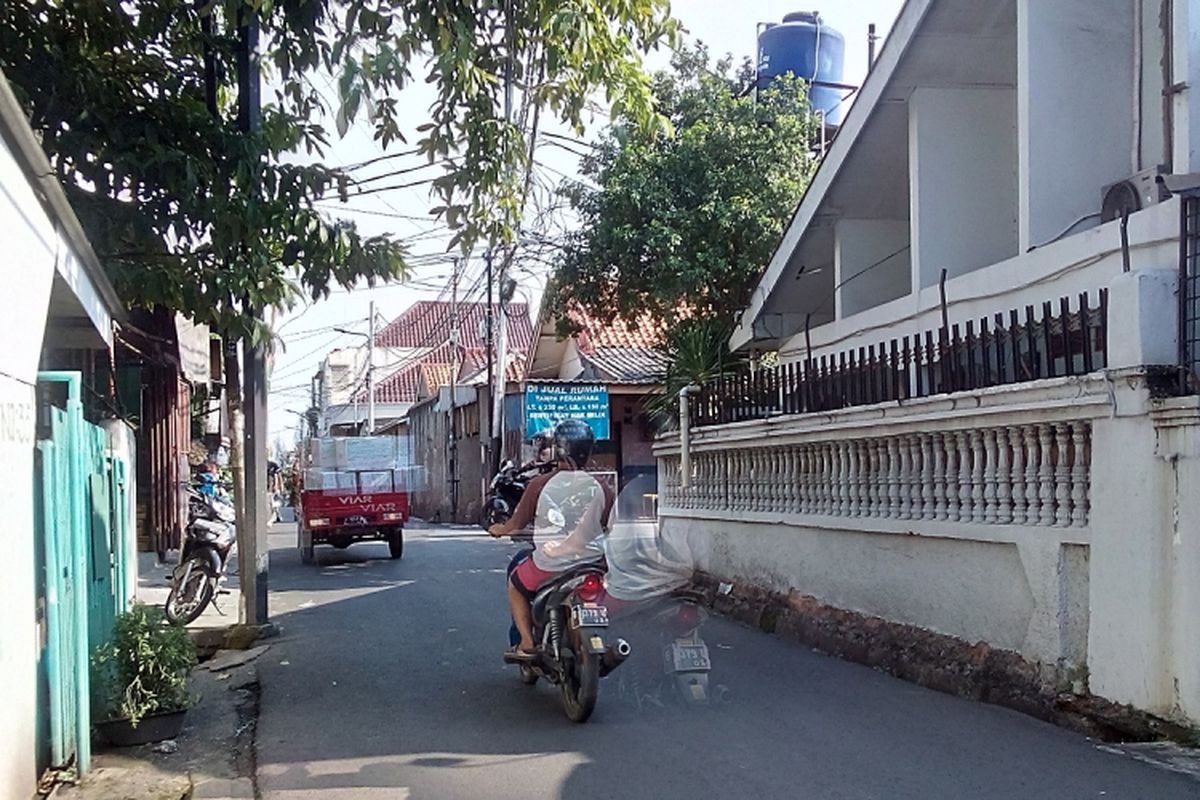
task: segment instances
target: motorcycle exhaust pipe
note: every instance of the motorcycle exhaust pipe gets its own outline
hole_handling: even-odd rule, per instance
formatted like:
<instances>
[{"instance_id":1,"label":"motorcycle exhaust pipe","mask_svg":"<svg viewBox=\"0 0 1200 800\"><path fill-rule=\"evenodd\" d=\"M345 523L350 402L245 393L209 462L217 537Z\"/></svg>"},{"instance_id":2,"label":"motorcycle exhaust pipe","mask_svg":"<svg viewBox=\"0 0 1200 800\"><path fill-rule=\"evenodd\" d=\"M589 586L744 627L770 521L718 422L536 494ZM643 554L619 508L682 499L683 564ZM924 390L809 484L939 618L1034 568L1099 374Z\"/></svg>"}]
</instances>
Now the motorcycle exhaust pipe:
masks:
<instances>
[{"instance_id":1,"label":"motorcycle exhaust pipe","mask_svg":"<svg viewBox=\"0 0 1200 800\"><path fill-rule=\"evenodd\" d=\"M614 670L619 666L631 655L632 649L629 643L622 638L618 638L614 644L607 649L601 658L601 664L600 673L602 678Z\"/></svg>"}]
</instances>

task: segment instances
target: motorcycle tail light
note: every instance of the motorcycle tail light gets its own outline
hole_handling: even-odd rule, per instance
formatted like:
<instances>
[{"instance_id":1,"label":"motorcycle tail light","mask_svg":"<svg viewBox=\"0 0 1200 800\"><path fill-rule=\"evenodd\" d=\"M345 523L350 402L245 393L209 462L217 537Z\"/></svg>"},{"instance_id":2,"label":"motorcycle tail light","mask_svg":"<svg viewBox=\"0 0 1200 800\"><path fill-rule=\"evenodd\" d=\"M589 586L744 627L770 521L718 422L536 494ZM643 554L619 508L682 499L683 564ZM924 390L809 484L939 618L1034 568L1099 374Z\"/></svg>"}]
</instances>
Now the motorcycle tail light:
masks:
<instances>
[{"instance_id":1,"label":"motorcycle tail light","mask_svg":"<svg viewBox=\"0 0 1200 800\"><path fill-rule=\"evenodd\" d=\"M600 577L594 574L588 574L583 579L577 590L579 597L585 602L595 602L601 595L603 591L603 583Z\"/></svg>"},{"instance_id":2,"label":"motorcycle tail light","mask_svg":"<svg viewBox=\"0 0 1200 800\"><path fill-rule=\"evenodd\" d=\"M683 634L694 630L700 623L701 619L699 610L696 606L689 604L685 604L679 610L675 618L673 626L678 634Z\"/></svg>"}]
</instances>

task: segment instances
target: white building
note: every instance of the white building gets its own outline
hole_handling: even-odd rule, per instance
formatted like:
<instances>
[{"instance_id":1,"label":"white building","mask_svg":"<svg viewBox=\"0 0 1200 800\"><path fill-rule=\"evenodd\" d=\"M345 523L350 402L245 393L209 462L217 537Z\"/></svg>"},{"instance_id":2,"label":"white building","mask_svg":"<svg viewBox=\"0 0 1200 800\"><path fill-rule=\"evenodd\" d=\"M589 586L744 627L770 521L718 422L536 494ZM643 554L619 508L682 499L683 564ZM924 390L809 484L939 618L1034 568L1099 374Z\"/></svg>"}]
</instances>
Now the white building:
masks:
<instances>
[{"instance_id":1,"label":"white building","mask_svg":"<svg viewBox=\"0 0 1200 800\"><path fill-rule=\"evenodd\" d=\"M785 368L754 381L712 387L693 405L701 426L691 431L689 480L683 480L678 437L658 446L664 530L694 537L704 570L721 579L774 592L799 630L833 630L831 619L856 619L870 630L924 631L965 659L990 651L1049 709L1061 689L1194 724L1200 720L1200 411L1194 381L1200 335L1195 256L1200 249L1200 204L1181 193L1200 170L1200 1L1171 0L909 0L764 274L731 342L742 351L780 351ZM1125 236L1116 193L1105 188L1134 177ZM942 664L943 671L988 681L980 664ZM1170 196L1152 177L1161 172L1179 192ZM935 686L942 679L890 665Z\"/></svg>"},{"instance_id":2,"label":"white building","mask_svg":"<svg viewBox=\"0 0 1200 800\"><path fill-rule=\"evenodd\" d=\"M41 466L50 458L39 442L69 453L78 441L71 435L45 442L47 434L39 429L39 413L48 409L37 393L40 363L49 349L112 354L114 324L124 313L6 80L0 75L0 237L6 248L0 267L0 291L6 302L0 322L0 458L7 475L0 485L0 505L5 517L5 579L0 582L0 676L0 799L11 800L33 797L41 767L85 761L90 731L87 714L89 593L95 588L84 579L88 565L68 559L52 575L47 566L48 553L80 555L77 525L35 508L60 502L64 508L84 494L79 486L47 486L36 479ZM122 604L136 582L136 553L102 552L103 534L97 530L96 559L111 559ZM133 435L116 423L109 432L129 444ZM47 589L50 584L71 586L70 597ZM114 582L111 568L104 580ZM112 438L106 447L119 449ZM35 451L43 452L35 467Z\"/></svg>"}]
</instances>

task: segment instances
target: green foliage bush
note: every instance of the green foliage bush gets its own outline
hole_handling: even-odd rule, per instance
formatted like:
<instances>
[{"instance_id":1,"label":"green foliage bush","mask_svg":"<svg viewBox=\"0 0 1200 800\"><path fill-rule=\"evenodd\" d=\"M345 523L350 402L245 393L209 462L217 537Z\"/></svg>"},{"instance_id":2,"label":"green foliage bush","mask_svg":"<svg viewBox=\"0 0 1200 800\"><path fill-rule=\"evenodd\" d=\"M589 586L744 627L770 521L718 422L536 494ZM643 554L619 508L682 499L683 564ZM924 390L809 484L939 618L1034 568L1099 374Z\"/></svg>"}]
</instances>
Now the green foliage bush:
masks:
<instances>
[{"instance_id":1,"label":"green foliage bush","mask_svg":"<svg viewBox=\"0 0 1200 800\"><path fill-rule=\"evenodd\" d=\"M134 727L146 716L185 709L193 703L187 689L188 675L197 663L195 647L183 626L167 623L161 609L136 603L132 609L117 618L112 641L100 647L93 656L93 675L99 690L99 720L128 718Z\"/></svg>"}]
</instances>

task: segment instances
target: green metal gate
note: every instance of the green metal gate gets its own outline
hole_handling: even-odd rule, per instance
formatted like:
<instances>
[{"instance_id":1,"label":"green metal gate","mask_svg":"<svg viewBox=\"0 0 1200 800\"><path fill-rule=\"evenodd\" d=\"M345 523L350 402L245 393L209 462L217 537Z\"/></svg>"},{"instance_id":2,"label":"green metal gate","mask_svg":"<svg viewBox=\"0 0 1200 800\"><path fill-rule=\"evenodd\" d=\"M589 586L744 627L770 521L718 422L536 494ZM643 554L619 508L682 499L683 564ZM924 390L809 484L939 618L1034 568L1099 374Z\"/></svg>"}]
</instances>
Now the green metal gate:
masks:
<instances>
[{"instance_id":1,"label":"green metal gate","mask_svg":"<svg viewBox=\"0 0 1200 800\"><path fill-rule=\"evenodd\" d=\"M83 420L79 373L40 373L40 382L66 384L67 390L65 409L49 404L44 410L43 434L37 444L37 536L44 568L45 644L45 681L48 691L48 725L51 765L64 766L74 761L80 775L89 769L91 716L90 656L96 647L110 640L116 615L126 609L133 587L127 585L124 561L128 543L128 464L107 450L105 431Z\"/></svg>"}]
</instances>

